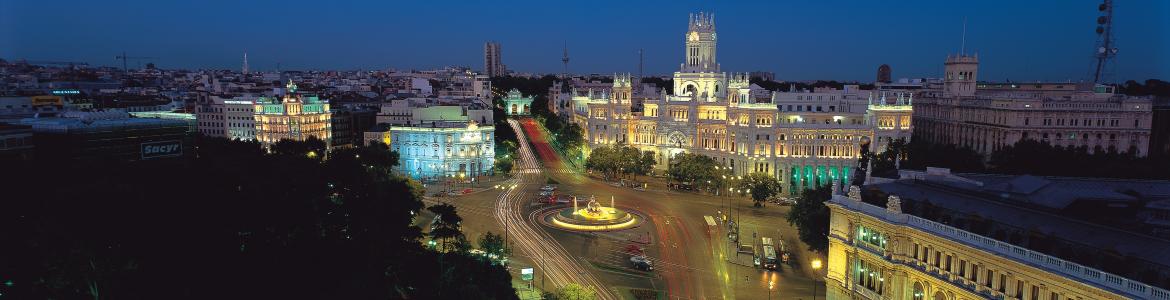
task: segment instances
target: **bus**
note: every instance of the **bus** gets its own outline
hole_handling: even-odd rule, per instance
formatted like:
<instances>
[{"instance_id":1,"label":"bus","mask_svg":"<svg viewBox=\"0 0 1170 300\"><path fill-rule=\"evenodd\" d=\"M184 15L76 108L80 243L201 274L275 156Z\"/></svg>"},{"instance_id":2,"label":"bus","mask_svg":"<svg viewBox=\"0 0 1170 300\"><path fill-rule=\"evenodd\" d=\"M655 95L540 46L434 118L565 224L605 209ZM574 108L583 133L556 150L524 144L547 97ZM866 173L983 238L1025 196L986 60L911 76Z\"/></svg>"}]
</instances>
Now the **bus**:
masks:
<instances>
[{"instance_id":1,"label":"bus","mask_svg":"<svg viewBox=\"0 0 1170 300\"><path fill-rule=\"evenodd\" d=\"M771 237L761 237L762 251L762 265L765 269L774 270L778 268L777 254L775 246Z\"/></svg>"}]
</instances>

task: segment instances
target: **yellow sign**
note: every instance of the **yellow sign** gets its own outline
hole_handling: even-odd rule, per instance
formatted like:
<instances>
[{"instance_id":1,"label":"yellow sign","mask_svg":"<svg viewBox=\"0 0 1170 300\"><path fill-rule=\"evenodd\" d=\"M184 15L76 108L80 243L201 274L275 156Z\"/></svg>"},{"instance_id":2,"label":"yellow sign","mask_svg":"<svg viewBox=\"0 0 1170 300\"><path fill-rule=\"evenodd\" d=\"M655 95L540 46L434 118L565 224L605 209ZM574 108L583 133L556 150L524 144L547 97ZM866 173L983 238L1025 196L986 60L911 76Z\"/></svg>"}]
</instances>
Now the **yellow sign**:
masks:
<instances>
[{"instance_id":1,"label":"yellow sign","mask_svg":"<svg viewBox=\"0 0 1170 300\"><path fill-rule=\"evenodd\" d=\"M63 106L63 101L62 97L58 96L33 96L31 99L31 106L35 107L42 106L47 106L52 105L59 106Z\"/></svg>"}]
</instances>

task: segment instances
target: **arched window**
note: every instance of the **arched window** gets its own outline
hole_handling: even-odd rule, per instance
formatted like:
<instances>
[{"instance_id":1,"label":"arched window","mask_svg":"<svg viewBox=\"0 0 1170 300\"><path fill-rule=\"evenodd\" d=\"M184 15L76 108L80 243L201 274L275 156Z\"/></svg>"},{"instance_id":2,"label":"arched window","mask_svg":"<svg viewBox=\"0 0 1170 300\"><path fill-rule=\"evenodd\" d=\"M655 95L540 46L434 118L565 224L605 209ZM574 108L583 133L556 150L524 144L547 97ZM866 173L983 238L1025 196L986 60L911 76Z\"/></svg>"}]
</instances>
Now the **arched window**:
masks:
<instances>
[{"instance_id":1,"label":"arched window","mask_svg":"<svg viewBox=\"0 0 1170 300\"><path fill-rule=\"evenodd\" d=\"M914 283L913 290L912 299L915 300L924 300L925 298L925 292L923 287L921 283L917 282Z\"/></svg>"},{"instance_id":2,"label":"arched window","mask_svg":"<svg viewBox=\"0 0 1170 300\"><path fill-rule=\"evenodd\" d=\"M942 291L938 291L934 294L933 299L934 300L947 300L947 298L946 294Z\"/></svg>"}]
</instances>

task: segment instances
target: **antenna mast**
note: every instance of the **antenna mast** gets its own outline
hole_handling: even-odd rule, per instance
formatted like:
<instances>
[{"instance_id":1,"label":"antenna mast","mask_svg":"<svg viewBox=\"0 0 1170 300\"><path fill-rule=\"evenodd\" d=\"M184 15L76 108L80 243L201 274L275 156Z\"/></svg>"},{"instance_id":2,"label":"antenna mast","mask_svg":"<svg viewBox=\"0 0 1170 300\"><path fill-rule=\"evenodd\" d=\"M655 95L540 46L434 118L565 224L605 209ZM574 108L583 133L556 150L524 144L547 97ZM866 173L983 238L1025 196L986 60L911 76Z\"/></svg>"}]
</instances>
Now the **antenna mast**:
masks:
<instances>
[{"instance_id":1,"label":"antenna mast","mask_svg":"<svg viewBox=\"0 0 1170 300\"><path fill-rule=\"evenodd\" d=\"M567 48L567 41L563 49L563 54L562 61L564 66L564 70L562 74L562 78L563 80L567 80L568 76L568 64L570 60Z\"/></svg>"},{"instance_id":2,"label":"antenna mast","mask_svg":"<svg viewBox=\"0 0 1170 300\"><path fill-rule=\"evenodd\" d=\"M641 85L641 81L643 77L643 60L644 62L643 55L644 50L640 48L638 51L639 55L638 74L639 74L638 78L638 82L639 86Z\"/></svg>"},{"instance_id":3,"label":"antenna mast","mask_svg":"<svg viewBox=\"0 0 1170 300\"><path fill-rule=\"evenodd\" d=\"M1100 36L1099 40L1099 44L1095 54L1096 61L1096 65L1094 73L1094 83L1100 83L1102 79L1102 74L1106 64L1117 54L1118 48L1114 47L1111 33L1112 25L1113 9L1112 0L1104 0L1104 2L1098 6L1098 10L1104 15L1097 17L1097 24L1096 33Z\"/></svg>"},{"instance_id":4,"label":"antenna mast","mask_svg":"<svg viewBox=\"0 0 1170 300\"><path fill-rule=\"evenodd\" d=\"M967 18L968 17L964 16L962 28L961 43L960 56L966 55L965 54L965 40L966 30Z\"/></svg>"}]
</instances>

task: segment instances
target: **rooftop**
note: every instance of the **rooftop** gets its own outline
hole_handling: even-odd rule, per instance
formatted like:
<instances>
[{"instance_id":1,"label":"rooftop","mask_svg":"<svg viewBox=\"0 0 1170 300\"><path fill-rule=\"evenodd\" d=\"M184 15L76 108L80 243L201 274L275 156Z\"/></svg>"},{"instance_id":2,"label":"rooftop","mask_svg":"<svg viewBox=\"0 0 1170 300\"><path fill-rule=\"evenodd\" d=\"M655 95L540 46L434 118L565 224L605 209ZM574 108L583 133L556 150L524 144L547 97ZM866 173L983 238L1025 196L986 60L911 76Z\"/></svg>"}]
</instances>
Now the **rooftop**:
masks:
<instances>
[{"instance_id":1,"label":"rooftop","mask_svg":"<svg viewBox=\"0 0 1170 300\"><path fill-rule=\"evenodd\" d=\"M901 171L901 179L870 185L882 194L895 194L903 199L904 212L1067 260L1073 261L1164 288L1170 281L1164 278L1139 278L1146 268L1127 268L1126 265L1144 265L1163 274L1170 272L1170 240L1150 235L1147 231L1149 224L1142 223L1135 215L1146 208L1146 204L1170 199L1170 181L1134 180L987 174L951 174L946 169L933 169L926 172ZM884 196L880 196L877 202L884 203Z\"/></svg>"}]
</instances>

